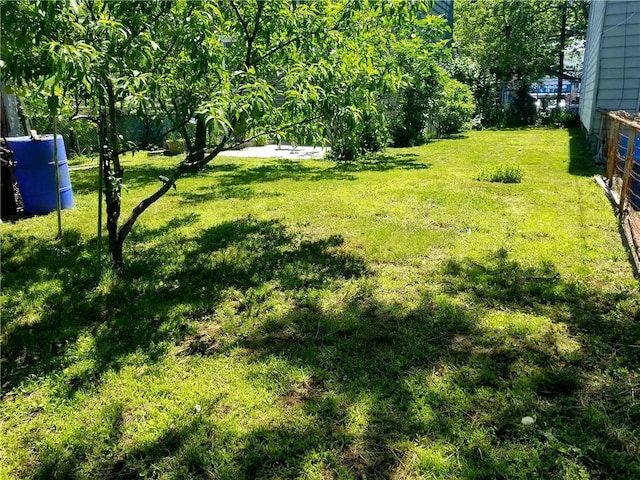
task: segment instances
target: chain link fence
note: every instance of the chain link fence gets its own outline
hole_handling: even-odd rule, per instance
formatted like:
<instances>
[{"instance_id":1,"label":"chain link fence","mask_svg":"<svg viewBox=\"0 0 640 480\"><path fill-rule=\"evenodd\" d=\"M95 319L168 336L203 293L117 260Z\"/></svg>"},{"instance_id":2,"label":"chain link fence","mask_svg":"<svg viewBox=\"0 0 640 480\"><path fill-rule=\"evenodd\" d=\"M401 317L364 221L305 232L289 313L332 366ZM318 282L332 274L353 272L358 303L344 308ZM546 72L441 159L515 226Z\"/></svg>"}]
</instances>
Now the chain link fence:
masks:
<instances>
[{"instance_id":1,"label":"chain link fence","mask_svg":"<svg viewBox=\"0 0 640 480\"><path fill-rule=\"evenodd\" d=\"M127 116L119 116L117 120L118 132L125 148L146 149L163 148L165 134L170 128L170 123L168 119L148 117L142 118ZM98 154L99 144L99 135L96 127L92 122L77 120L60 126L58 133L63 136L68 156Z\"/></svg>"}]
</instances>

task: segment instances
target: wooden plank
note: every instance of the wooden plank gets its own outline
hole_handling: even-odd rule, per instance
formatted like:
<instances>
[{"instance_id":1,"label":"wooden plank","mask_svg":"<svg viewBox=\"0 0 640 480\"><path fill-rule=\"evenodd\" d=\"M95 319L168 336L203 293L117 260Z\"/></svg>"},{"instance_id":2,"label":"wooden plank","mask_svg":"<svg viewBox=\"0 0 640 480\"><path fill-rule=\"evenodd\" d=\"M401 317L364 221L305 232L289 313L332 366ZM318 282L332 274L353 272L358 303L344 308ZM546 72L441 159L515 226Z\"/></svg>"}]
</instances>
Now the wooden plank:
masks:
<instances>
[{"instance_id":1,"label":"wooden plank","mask_svg":"<svg viewBox=\"0 0 640 480\"><path fill-rule=\"evenodd\" d=\"M615 192L609 188L606 181L600 176L598 174L593 180L604 190L607 197L610 201L614 210L618 207L619 203L619 198Z\"/></svg>"},{"instance_id":2,"label":"wooden plank","mask_svg":"<svg viewBox=\"0 0 640 480\"><path fill-rule=\"evenodd\" d=\"M609 146L608 144L606 159L607 157L607 175L608 183L610 187L613 185L613 179L615 172L617 161L617 139L619 126L619 122L613 117L610 117L611 121L610 120L611 126L609 130Z\"/></svg>"},{"instance_id":3,"label":"wooden plank","mask_svg":"<svg viewBox=\"0 0 640 480\"><path fill-rule=\"evenodd\" d=\"M635 141L637 132L633 129L629 129L629 133L630 137L627 143L627 150L624 169L622 186L620 192L619 213L623 215L625 205L630 187L630 174L635 160Z\"/></svg>"},{"instance_id":4,"label":"wooden plank","mask_svg":"<svg viewBox=\"0 0 640 480\"><path fill-rule=\"evenodd\" d=\"M640 130L640 118L632 115L625 111L617 110L613 111L606 111L607 115L611 118L621 123L637 130Z\"/></svg>"},{"instance_id":5,"label":"wooden plank","mask_svg":"<svg viewBox=\"0 0 640 480\"><path fill-rule=\"evenodd\" d=\"M629 256L633 267L636 278L640 278L640 258L638 254L638 247L640 244L640 227L636 213L633 212L620 222L620 227L624 244L627 247Z\"/></svg>"}]
</instances>

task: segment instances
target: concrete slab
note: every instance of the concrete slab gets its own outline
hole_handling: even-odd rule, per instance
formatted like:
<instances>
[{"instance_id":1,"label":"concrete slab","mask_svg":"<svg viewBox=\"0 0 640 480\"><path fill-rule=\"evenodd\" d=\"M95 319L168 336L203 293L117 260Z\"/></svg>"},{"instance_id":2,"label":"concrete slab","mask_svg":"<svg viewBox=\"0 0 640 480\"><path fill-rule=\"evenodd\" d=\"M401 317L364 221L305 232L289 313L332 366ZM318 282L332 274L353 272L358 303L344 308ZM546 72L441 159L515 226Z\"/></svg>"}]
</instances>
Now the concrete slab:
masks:
<instances>
[{"instance_id":1,"label":"concrete slab","mask_svg":"<svg viewBox=\"0 0 640 480\"><path fill-rule=\"evenodd\" d=\"M298 146L294 148L290 145L267 145L258 147L249 147L239 150L230 150L220 153L219 156L234 157L245 157L284 159L293 159L297 160L306 159L320 159L324 158L328 148L305 146Z\"/></svg>"}]
</instances>

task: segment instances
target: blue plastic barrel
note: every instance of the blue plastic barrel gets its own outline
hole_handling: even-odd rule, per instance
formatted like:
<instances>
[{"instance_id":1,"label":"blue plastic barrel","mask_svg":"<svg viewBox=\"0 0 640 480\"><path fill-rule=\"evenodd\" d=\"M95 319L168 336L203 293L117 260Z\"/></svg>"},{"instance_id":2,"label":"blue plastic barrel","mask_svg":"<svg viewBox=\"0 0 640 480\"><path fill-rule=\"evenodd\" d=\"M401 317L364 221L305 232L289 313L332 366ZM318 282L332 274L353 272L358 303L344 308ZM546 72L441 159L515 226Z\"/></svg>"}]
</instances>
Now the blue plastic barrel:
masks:
<instances>
[{"instance_id":1,"label":"blue plastic barrel","mask_svg":"<svg viewBox=\"0 0 640 480\"><path fill-rule=\"evenodd\" d=\"M39 140L33 140L30 136L14 137L7 137L6 139L12 151L15 162L14 172L17 184L23 200L25 214L44 214L56 210L57 204L53 135L42 135ZM57 152L59 168L59 179L61 206L64 210L74 208L74 201L63 137L58 134L57 139Z\"/></svg>"},{"instance_id":2,"label":"blue plastic barrel","mask_svg":"<svg viewBox=\"0 0 640 480\"><path fill-rule=\"evenodd\" d=\"M630 188L631 192L630 197L630 202L635 210L640 210L640 134L638 134L635 140L633 158L634 159L632 173L630 176ZM618 151L620 158L620 167L622 172L624 172L628 149L629 141L629 135L624 133L619 136Z\"/></svg>"}]
</instances>

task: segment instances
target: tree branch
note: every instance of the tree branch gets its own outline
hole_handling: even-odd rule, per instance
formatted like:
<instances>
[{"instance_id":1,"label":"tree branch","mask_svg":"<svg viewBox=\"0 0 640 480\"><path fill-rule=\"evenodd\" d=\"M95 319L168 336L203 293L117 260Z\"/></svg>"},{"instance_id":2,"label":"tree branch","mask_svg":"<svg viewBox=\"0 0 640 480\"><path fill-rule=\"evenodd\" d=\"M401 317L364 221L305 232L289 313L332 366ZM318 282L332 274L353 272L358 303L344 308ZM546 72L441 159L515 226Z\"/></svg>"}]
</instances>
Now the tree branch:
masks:
<instances>
[{"instance_id":1,"label":"tree branch","mask_svg":"<svg viewBox=\"0 0 640 480\"><path fill-rule=\"evenodd\" d=\"M281 50L291 44L297 41L302 40L302 35L298 35L287 40L273 47L268 51L259 57L253 64L256 65L263 60L268 57ZM340 29L340 24L347 18L346 14L347 10L347 6L350 5L350 1L344 8L344 11L341 17L332 27L328 28L320 28L309 35L310 36L315 36L323 32L328 33L328 32L337 31Z\"/></svg>"},{"instance_id":2,"label":"tree branch","mask_svg":"<svg viewBox=\"0 0 640 480\"><path fill-rule=\"evenodd\" d=\"M118 237L122 243L130 232L138 217L173 187L178 179L185 173L198 170L210 162L223 151L231 149L247 141L253 140L259 136L279 132L277 131L285 130L316 120L322 117L321 115L316 115L297 122L293 122L285 126L278 129L266 130L245 140L227 146L228 137L221 139L214 149L201 160L194 162L189 162L189 159L197 153L195 152L190 152L185 159L174 169L173 173L156 192L143 200L133 209L126 221L122 224L118 230Z\"/></svg>"},{"instance_id":3,"label":"tree branch","mask_svg":"<svg viewBox=\"0 0 640 480\"><path fill-rule=\"evenodd\" d=\"M247 22L244 20L234 0L229 0L229 2L238 20L241 25L245 35L245 38L249 38L250 34L249 34Z\"/></svg>"},{"instance_id":4,"label":"tree branch","mask_svg":"<svg viewBox=\"0 0 640 480\"><path fill-rule=\"evenodd\" d=\"M177 179L187 172L196 170L207 164L223 150L227 139L223 139L210 154L208 154L202 161L190 163L188 161L189 156L175 168L171 177L167 179L159 189L151 195L140 202L132 211L126 221L122 224L118 230L118 237L123 243L138 218L142 213L157 201L174 186Z\"/></svg>"},{"instance_id":5,"label":"tree branch","mask_svg":"<svg viewBox=\"0 0 640 480\"><path fill-rule=\"evenodd\" d=\"M260 24L260 20L266 1L258 1L258 6L255 18L253 30L251 34L247 39L247 48L245 60L245 65L248 69L251 64L251 56L253 43L257 35L258 29Z\"/></svg>"},{"instance_id":6,"label":"tree branch","mask_svg":"<svg viewBox=\"0 0 640 480\"><path fill-rule=\"evenodd\" d=\"M290 39L273 47L268 51L257 59L254 64L257 64L266 58L277 52L281 50L287 46L301 39L301 36L297 36Z\"/></svg>"},{"instance_id":7,"label":"tree branch","mask_svg":"<svg viewBox=\"0 0 640 480\"><path fill-rule=\"evenodd\" d=\"M263 131L250 137L234 143L228 147L224 148L224 150L229 150L239 146L240 145L251 141L263 135L269 135L281 131L285 131L294 127L301 125L306 124L315 120L322 118L322 115L314 115L314 116L306 118L297 122L293 122L289 124L276 129L266 130Z\"/></svg>"}]
</instances>

